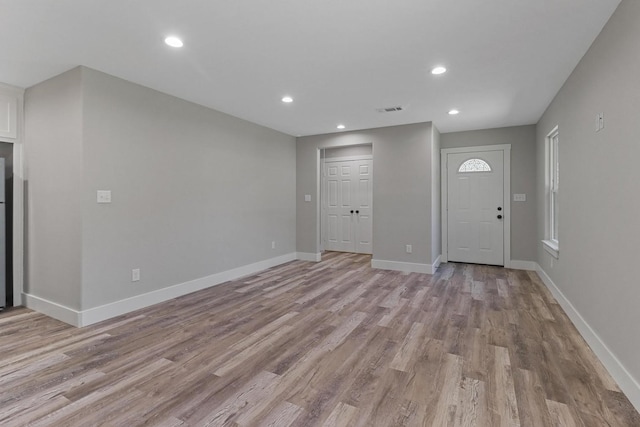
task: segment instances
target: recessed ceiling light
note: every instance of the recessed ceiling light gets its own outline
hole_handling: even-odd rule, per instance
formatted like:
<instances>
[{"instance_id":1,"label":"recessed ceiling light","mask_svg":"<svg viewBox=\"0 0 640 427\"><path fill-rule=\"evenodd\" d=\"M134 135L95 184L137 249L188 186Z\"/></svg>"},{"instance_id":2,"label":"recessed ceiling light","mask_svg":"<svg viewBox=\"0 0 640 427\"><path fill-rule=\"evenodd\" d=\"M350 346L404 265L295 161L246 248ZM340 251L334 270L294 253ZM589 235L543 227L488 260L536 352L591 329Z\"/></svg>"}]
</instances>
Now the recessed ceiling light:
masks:
<instances>
[{"instance_id":1,"label":"recessed ceiling light","mask_svg":"<svg viewBox=\"0 0 640 427\"><path fill-rule=\"evenodd\" d=\"M179 48L183 46L183 44L182 40L177 37L173 36L168 36L170 37L166 37L164 41L168 45L172 47Z\"/></svg>"},{"instance_id":2,"label":"recessed ceiling light","mask_svg":"<svg viewBox=\"0 0 640 427\"><path fill-rule=\"evenodd\" d=\"M286 96L282 98L282 102L286 103L290 103L293 102L293 98L289 96Z\"/></svg>"},{"instance_id":3,"label":"recessed ceiling light","mask_svg":"<svg viewBox=\"0 0 640 427\"><path fill-rule=\"evenodd\" d=\"M337 129L345 129L345 125L341 124L340 123L337 127Z\"/></svg>"},{"instance_id":4,"label":"recessed ceiling light","mask_svg":"<svg viewBox=\"0 0 640 427\"><path fill-rule=\"evenodd\" d=\"M455 115L459 114L459 110L455 109L453 109L448 112L449 115Z\"/></svg>"},{"instance_id":5,"label":"recessed ceiling light","mask_svg":"<svg viewBox=\"0 0 640 427\"><path fill-rule=\"evenodd\" d=\"M438 67L434 67L431 71L431 73L435 75L439 75L444 73L448 70L445 67L441 66L436 66Z\"/></svg>"}]
</instances>

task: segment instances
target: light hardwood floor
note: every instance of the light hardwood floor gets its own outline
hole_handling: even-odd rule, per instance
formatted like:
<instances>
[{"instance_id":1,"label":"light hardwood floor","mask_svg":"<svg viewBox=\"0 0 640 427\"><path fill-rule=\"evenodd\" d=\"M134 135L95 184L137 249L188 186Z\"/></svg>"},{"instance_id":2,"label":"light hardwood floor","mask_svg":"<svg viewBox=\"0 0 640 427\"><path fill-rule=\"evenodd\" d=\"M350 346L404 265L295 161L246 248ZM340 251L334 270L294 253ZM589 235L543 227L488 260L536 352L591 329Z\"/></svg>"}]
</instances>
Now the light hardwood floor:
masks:
<instances>
[{"instance_id":1,"label":"light hardwood floor","mask_svg":"<svg viewBox=\"0 0 640 427\"><path fill-rule=\"evenodd\" d=\"M126 426L447 426L640 426L639 416L534 273L485 266L445 263L434 276L370 269L370 256L326 253L321 263L292 262L255 275L202 291L83 329L76 329L26 309L15 309L0 315L0 426L84 426L101 425Z\"/></svg>"}]
</instances>

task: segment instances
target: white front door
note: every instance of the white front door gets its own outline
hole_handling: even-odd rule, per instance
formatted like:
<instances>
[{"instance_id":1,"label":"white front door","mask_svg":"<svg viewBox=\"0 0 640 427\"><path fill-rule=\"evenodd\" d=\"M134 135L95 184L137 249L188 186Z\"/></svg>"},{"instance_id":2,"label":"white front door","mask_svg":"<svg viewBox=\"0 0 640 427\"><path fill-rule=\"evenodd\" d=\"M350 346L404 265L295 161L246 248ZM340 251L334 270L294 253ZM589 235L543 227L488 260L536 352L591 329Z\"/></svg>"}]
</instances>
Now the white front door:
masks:
<instances>
[{"instance_id":1,"label":"white front door","mask_svg":"<svg viewBox=\"0 0 640 427\"><path fill-rule=\"evenodd\" d=\"M447 153L447 222L448 226L447 259L451 261L496 265L504 265L504 217L505 213L504 200L504 151L484 151L486 152Z\"/></svg>"},{"instance_id":2,"label":"white front door","mask_svg":"<svg viewBox=\"0 0 640 427\"><path fill-rule=\"evenodd\" d=\"M326 161L324 170L325 246L325 250L372 254L372 160L368 160Z\"/></svg>"}]
</instances>

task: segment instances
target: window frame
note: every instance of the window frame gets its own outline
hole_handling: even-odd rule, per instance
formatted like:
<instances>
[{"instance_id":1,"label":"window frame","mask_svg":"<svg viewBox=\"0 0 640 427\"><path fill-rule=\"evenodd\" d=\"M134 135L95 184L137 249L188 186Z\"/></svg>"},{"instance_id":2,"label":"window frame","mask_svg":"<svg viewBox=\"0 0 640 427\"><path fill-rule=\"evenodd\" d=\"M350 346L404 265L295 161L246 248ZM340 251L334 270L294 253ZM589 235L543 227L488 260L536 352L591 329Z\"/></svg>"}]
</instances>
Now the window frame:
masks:
<instances>
[{"instance_id":1,"label":"window frame","mask_svg":"<svg viewBox=\"0 0 640 427\"><path fill-rule=\"evenodd\" d=\"M546 251L556 258L559 258L559 238L558 234L559 214L558 204L559 188L559 127L555 126L552 130L546 137L545 146L546 186L546 223L544 240L542 242Z\"/></svg>"}]
</instances>

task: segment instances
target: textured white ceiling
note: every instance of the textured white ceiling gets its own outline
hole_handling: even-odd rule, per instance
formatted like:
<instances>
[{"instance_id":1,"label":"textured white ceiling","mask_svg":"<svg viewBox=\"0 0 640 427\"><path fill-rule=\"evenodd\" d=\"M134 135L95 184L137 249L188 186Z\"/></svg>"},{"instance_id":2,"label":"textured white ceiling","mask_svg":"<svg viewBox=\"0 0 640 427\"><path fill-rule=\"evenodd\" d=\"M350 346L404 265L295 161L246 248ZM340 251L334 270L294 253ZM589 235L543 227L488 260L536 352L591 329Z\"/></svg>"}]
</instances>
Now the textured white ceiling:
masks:
<instances>
[{"instance_id":1,"label":"textured white ceiling","mask_svg":"<svg viewBox=\"0 0 640 427\"><path fill-rule=\"evenodd\" d=\"M0 81L25 88L81 64L295 136L337 132L336 124L344 122L348 130L431 121L443 132L487 128L535 123L614 11L621 0L197 0L0 0ZM182 37L186 46L179 50L165 46L162 39L171 33ZM446 65L450 72L434 77L428 71L436 64ZM380 114L375 109L399 105L406 107L403 112ZM290 105L279 101L285 93L295 99ZM455 107L462 112L457 116L448 116L447 111Z\"/></svg>"}]
</instances>

